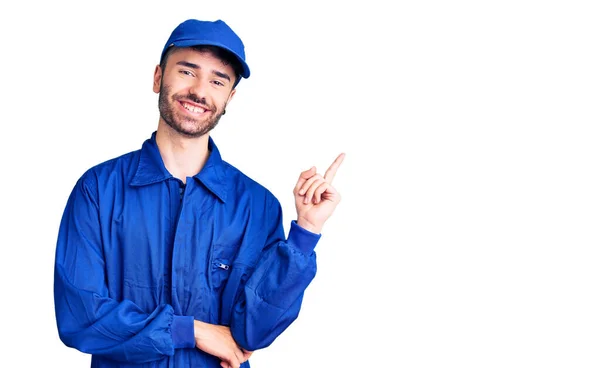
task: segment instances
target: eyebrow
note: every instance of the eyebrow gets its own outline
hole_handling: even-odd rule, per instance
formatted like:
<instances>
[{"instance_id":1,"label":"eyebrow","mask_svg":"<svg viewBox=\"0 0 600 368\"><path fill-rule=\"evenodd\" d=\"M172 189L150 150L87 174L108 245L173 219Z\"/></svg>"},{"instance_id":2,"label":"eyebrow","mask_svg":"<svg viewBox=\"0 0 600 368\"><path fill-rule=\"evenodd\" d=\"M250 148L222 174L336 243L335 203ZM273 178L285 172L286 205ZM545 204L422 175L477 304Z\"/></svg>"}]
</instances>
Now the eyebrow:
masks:
<instances>
[{"instance_id":1,"label":"eyebrow","mask_svg":"<svg viewBox=\"0 0 600 368\"><path fill-rule=\"evenodd\" d=\"M179 61L175 64L183 66L196 70L201 69L199 65L185 61ZM225 73L215 70L213 70L212 73L221 78L231 81L231 79L229 75Z\"/></svg>"}]
</instances>

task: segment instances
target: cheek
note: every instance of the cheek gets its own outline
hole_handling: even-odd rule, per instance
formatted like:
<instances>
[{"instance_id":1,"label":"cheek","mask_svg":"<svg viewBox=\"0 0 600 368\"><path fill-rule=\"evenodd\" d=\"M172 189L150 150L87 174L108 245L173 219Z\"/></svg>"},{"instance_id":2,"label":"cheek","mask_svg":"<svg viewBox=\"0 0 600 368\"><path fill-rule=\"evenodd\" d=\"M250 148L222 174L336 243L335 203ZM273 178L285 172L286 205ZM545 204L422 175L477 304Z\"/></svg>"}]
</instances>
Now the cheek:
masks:
<instances>
[{"instance_id":1,"label":"cheek","mask_svg":"<svg viewBox=\"0 0 600 368\"><path fill-rule=\"evenodd\" d=\"M168 86L171 91L178 93L182 91L188 91L192 86L194 82L188 77L187 78L179 74L170 74L164 78L163 77L162 84Z\"/></svg>"}]
</instances>

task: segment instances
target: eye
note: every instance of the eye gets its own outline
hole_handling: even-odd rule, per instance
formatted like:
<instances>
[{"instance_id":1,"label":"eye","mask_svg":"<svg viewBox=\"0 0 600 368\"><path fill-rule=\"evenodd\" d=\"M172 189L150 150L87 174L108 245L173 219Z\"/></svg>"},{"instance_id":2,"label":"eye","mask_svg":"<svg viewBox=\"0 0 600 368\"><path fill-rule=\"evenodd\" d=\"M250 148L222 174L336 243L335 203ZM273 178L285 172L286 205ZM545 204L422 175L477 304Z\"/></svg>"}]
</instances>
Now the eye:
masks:
<instances>
[{"instance_id":1,"label":"eye","mask_svg":"<svg viewBox=\"0 0 600 368\"><path fill-rule=\"evenodd\" d=\"M212 82L219 86L225 86L223 85L225 84L220 81L216 80Z\"/></svg>"},{"instance_id":2,"label":"eye","mask_svg":"<svg viewBox=\"0 0 600 368\"><path fill-rule=\"evenodd\" d=\"M193 78L194 74L191 71L187 70L180 70L179 73L180 73L187 76L192 76Z\"/></svg>"}]
</instances>

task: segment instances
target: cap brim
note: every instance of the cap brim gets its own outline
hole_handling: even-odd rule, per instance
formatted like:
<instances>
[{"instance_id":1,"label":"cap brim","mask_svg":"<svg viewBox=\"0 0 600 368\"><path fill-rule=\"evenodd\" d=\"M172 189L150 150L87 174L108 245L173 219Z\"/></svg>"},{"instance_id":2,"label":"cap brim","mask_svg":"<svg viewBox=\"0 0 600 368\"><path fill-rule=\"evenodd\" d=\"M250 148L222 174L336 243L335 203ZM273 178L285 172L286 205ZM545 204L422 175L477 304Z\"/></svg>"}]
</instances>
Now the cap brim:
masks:
<instances>
[{"instance_id":1,"label":"cap brim","mask_svg":"<svg viewBox=\"0 0 600 368\"><path fill-rule=\"evenodd\" d=\"M187 47L203 45L219 47L226 50L236 57L236 58L242 67L242 72L241 76L247 79L250 75L250 70L246 62L235 52L226 46L222 44L213 41L207 40L182 40L180 41L176 41L169 46L183 47Z\"/></svg>"}]
</instances>

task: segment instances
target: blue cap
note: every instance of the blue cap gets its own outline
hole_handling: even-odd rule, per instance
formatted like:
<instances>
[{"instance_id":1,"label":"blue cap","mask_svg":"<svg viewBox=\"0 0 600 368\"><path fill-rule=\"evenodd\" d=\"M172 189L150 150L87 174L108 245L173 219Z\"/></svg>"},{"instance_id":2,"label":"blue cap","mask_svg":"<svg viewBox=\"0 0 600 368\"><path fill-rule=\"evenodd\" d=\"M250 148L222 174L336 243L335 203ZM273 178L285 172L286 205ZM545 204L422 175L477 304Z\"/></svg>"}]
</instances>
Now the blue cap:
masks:
<instances>
[{"instance_id":1,"label":"blue cap","mask_svg":"<svg viewBox=\"0 0 600 368\"><path fill-rule=\"evenodd\" d=\"M199 45L210 45L222 48L232 53L240 63L243 70L241 76L247 79L250 75L250 71L245 59L244 45L242 41L232 29L223 20L209 21L202 21L194 19L190 19L181 23L174 29L164 47L161 56L161 62L168 48L172 46L181 47L189 47Z\"/></svg>"}]
</instances>

